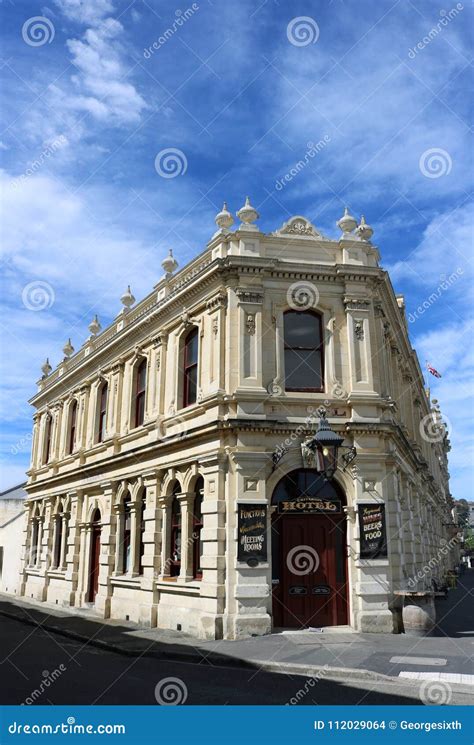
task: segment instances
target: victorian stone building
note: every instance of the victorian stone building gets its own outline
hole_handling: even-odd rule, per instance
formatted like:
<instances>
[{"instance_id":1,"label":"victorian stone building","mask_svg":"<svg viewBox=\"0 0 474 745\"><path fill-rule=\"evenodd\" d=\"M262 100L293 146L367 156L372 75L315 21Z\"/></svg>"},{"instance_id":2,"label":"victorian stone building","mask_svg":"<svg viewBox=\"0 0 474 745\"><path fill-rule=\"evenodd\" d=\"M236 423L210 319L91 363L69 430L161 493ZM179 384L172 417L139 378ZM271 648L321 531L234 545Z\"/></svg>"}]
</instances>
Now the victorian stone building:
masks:
<instances>
[{"instance_id":1,"label":"victorian stone building","mask_svg":"<svg viewBox=\"0 0 474 745\"><path fill-rule=\"evenodd\" d=\"M391 632L400 630L399 593L409 589L428 590L451 568L450 542L452 523L447 464L448 439L437 406L431 401L408 336L403 299L395 295L363 217L359 224L347 212L338 222L342 237L328 240L305 217L295 216L270 234L257 229L258 214L247 200L235 229L226 205L216 218L218 229L201 254L179 271L172 254L163 262L165 275L146 298L136 303L129 287L122 298L123 310L104 331L95 317L90 336L77 352L68 340L62 362L53 370L47 361L32 404L36 408L22 569L21 594L61 606L92 607L103 616L187 632L203 638L234 638L271 632L272 628L345 625L364 631ZM309 447L324 406L328 427L345 441L331 478L324 477L322 462Z\"/></svg>"}]
</instances>

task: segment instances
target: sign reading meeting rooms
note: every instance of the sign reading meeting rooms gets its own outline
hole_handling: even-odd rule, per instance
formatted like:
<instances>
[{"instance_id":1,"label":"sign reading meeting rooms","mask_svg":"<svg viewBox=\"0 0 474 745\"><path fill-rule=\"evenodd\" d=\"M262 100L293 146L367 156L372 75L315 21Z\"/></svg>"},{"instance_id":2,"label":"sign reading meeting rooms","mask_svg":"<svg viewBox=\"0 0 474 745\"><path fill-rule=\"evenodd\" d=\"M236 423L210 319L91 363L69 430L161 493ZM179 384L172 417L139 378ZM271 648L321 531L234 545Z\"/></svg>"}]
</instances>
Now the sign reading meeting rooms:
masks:
<instances>
[{"instance_id":1,"label":"sign reading meeting rooms","mask_svg":"<svg viewBox=\"0 0 474 745\"><path fill-rule=\"evenodd\" d=\"M238 506L238 561L243 561L254 565L259 562L267 561L267 505L256 505L246 504Z\"/></svg>"}]
</instances>

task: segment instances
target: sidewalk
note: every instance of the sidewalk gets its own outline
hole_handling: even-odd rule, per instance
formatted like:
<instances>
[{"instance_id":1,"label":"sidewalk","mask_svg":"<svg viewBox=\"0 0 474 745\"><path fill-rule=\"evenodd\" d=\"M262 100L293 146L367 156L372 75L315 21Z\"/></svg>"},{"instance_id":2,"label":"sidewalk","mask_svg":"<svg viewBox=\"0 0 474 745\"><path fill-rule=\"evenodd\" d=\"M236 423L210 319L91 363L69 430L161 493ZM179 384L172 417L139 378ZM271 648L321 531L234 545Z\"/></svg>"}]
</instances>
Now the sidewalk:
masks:
<instances>
[{"instance_id":1,"label":"sidewalk","mask_svg":"<svg viewBox=\"0 0 474 745\"><path fill-rule=\"evenodd\" d=\"M361 634L348 629L326 630L321 633L305 631L286 631L239 641L202 641L178 632L158 629L140 628L130 622L100 619L91 610L67 609L0 593L0 614L49 631L83 641L85 645L92 645L130 656L144 656L203 664L253 667L257 665L266 670L338 678L356 677L375 680L398 676L421 678L429 674L429 678L474 685L472 657L474 649L474 570L468 570L460 579L458 587L437 603L438 626L430 637L414 637L403 635Z\"/></svg>"}]
</instances>

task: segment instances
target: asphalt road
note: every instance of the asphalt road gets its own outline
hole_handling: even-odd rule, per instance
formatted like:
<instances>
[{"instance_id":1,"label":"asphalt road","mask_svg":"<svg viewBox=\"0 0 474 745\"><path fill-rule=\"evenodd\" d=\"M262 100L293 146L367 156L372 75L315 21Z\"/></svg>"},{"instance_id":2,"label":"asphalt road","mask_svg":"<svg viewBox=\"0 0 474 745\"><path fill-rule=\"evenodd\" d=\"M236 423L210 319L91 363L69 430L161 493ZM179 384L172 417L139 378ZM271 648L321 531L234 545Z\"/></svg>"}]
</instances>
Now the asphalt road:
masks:
<instances>
[{"instance_id":1,"label":"asphalt road","mask_svg":"<svg viewBox=\"0 0 474 745\"><path fill-rule=\"evenodd\" d=\"M79 642L0 616L0 704L17 704L21 703L87 705L95 704L118 705L156 705L162 700L186 699L183 703L200 705L213 704L294 704L303 705L328 704L420 704L418 688L415 684L366 681L318 680L287 674L263 672L257 668L251 670L180 662L155 660L150 658L130 658L108 651L84 645ZM467 703L454 697L451 703ZM169 677L176 679L167 683Z\"/></svg>"}]
</instances>

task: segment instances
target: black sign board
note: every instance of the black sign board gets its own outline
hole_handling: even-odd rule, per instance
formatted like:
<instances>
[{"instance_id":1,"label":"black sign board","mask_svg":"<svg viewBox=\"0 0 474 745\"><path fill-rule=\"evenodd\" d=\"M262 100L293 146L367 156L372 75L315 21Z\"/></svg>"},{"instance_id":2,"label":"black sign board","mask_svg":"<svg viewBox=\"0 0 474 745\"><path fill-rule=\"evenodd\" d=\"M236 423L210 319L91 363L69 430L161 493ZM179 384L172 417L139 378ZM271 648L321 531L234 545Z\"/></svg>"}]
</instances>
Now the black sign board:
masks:
<instances>
[{"instance_id":1,"label":"black sign board","mask_svg":"<svg viewBox=\"0 0 474 745\"><path fill-rule=\"evenodd\" d=\"M360 541L360 558L374 559L387 556L386 532L385 517L385 504L367 504L358 506L359 517Z\"/></svg>"},{"instance_id":2,"label":"black sign board","mask_svg":"<svg viewBox=\"0 0 474 745\"><path fill-rule=\"evenodd\" d=\"M278 511L280 514L291 515L325 513L337 514L341 512L341 502L338 500L303 496L296 499L279 501L278 506Z\"/></svg>"},{"instance_id":3,"label":"black sign board","mask_svg":"<svg viewBox=\"0 0 474 745\"><path fill-rule=\"evenodd\" d=\"M240 504L238 508L238 561L246 562L251 566L256 566L258 562L263 562L267 561L267 505L245 504Z\"/></svg>"}]
</instances>

